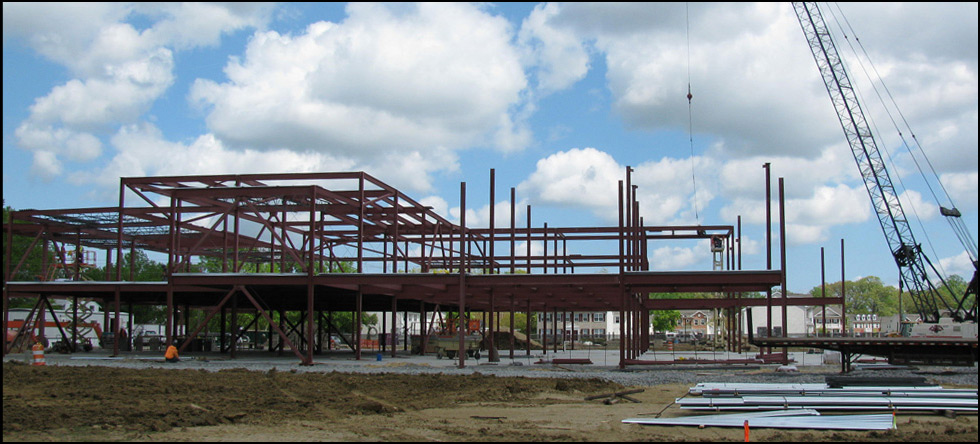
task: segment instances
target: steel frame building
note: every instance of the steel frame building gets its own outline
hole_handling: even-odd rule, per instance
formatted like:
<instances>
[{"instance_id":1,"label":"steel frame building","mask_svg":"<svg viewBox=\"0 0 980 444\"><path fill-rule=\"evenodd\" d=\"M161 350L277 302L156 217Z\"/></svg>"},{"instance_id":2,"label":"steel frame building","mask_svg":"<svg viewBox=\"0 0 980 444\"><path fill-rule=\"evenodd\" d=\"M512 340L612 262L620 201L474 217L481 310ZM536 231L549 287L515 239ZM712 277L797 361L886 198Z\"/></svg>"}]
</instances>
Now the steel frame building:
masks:
<instances>
[{"instance_id":1,"label":"steel frame building","mask_svg":"<svg viewBox=\"0 0 980 444\"><path fill-rule=\"evenodd\" d=\"M429 208L364 172L221 175L120 178L118 207L14 211L5 227L4 330L7 326L10 297L34 297L38 301L30 315L36 321L54 313L48 298L100 299L118 315L124 305L167 305L166 341L176 338L178 310L203 309L207 318L197 326L185 326L182 351L213 317L230 309L233 322L238 311L253 311L268 322L276 338L306 364L312 364L328 312L354 312L357 326L364 311L421 313L423 337L431 332L436 311L486 312L491 352L499 348L493 344L494 316L511 315L510 335L513 339L513 313L603 311L620 311L620 367L635 361L650 346L648 310L691 308L731 309L753 305L773 305L773 299L741 298L741 292L766 292L785 283L785 248L781 269L740 271L740 226L644 226L629 167L619 185L619 224L611 227L532 227L531 206L527 206L525 227L517 227L515 189L510 188L510 226L494 227L494 205L490 205L489 228L471 228L466 225L466 183L460 185L460 222L455 225ZM74 270L74 281L11 281L32 249L51 244L106 251L106 281L80 281L79 265L59 256L60 266ZM711 239L716 259L716 271L652 272L646 260L648 242L661 239ZM122 257L134 258L138 249L167 255L164 282L138 282L123 273ZM648 299L647 292L714 292L727 296L719 299ZM191 257L210 257L221 262L221 273L189 273ZM844 298L800 298L775 302L790 305L841 305ZM301 312L303 321L291 326L273 322L272 312ZM32 239L30 248L18 259L11 255L14 234ZM575 245L597 241L613 250L587 254ZM244 273L244 264L263 264L276 272ZM355 328L353 341L356 359L361 359L360 331ZM494 170L490 170L490 203L495 201ZM543 252L532 254L531 244L543 245ZM727 329L738 332L733 315ZM465 353L459 353L459 368L465 365ZM336 273L342 263L354 269ZM457 329L462 350L464 329ZM228 351L235 356L234 340Z\"/></svg>"}]
</instances>

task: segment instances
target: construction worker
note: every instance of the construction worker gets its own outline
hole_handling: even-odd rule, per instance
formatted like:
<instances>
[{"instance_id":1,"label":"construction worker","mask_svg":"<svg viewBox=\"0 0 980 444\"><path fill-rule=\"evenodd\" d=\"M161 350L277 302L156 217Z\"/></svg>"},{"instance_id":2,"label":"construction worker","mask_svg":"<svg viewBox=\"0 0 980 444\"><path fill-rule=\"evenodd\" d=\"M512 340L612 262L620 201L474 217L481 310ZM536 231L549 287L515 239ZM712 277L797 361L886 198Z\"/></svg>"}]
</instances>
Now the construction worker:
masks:
<instances>
[{"instance_id":1,"label":"construction worker","mask_svg":"<svg viewBox=\"0 0 980 444\"><path fill-rule=\"evenodd\" d=\"M165 362L178 362L179 360L178 351L176 345L176 341L173 341L168 347L165 353Z\"/></svg>"}]
</instances>

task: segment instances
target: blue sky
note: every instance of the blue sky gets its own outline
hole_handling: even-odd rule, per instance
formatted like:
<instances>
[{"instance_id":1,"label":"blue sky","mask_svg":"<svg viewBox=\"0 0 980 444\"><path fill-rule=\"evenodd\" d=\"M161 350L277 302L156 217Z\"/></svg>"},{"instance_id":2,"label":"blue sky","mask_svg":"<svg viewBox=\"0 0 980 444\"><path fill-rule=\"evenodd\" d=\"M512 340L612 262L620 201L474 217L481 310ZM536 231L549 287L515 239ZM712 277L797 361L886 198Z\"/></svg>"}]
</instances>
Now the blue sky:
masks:
<instances>
[{"instance_id":1,"label":"blue sky","mask_svg":"<svg viewBox=\"0 0 980 444\"><path fill-rule=\"evenodd\" d=\"M632 165L646 225L734 224L740 214L743 222L743 268L764 268L764 162L771 162L773 179L786 178L789 290L802 293L819 284L820 247L826 247L828 280L839 280L840 239L845 241L848 280L873 275L897 286L897 271L790 3L537 4L533 3L348 4L79 4L3 3L3 198L10 207L47 209L114 205L120 176L262 172L364 170L457 221L460 182L467 181L467 225L487 226L489 168L496 169L498 227L509 223L509 188L516 187L521 227L528 203L536 226L587 226L616 224L615 185ZM936 204L891 121L906 119L915 135L942 184L975 240L977 223L977 3L844 4L823 10L834 28L846 18L868 55L841 48L882 147L918 241L947 274L973 275L968 256L937 209L950 204L942 194ZM651 243L650 260L654 269L707 270L712 266L706 242ZM874 66L902 114L881 104L863 71Z\"/></svg>"}]
</instances>

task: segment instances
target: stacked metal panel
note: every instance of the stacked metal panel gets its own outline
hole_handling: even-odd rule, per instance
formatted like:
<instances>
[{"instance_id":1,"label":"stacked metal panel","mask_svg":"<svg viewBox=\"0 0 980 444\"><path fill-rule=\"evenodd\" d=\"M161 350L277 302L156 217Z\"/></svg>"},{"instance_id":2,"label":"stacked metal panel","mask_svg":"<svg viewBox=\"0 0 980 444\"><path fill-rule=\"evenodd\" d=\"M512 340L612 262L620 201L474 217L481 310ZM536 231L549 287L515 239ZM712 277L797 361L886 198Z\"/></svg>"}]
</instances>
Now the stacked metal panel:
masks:
<instances>
[{"instance_id":1,"label":"stacked metal panel","mask_svg":"<svg viewBox=\"0 0 980 444\"><path fill-rule=\"evenodd\" d=\"M674 425L708 427L743 427L747 423L750 428L779 428L802 429L841 430L887 430L895 427L893 415L885 414L822 416L815 410L805 409L718 415L707 415L671 418L631 418L621 421L625 423L629 423L649 425Z\"/></svg>"},{"instance_id":2,"label":"stacked metal panel","mask_svg":"<svg viewBox=\"0 0 980 444\"><path fill-rule=\"evenodd\" d=\"M755 384L703 383L689 389L689 393L702 396L698 398L678 398L676 403L685 409L706 411L735 410L777 410L806 408L820 410L879 411L899 412L904 411L952 411L976 414L978 406L977 389L945 389L939 386L919 387L853 387L831 388L824 384Z\"/></svg>"}]
</instances>

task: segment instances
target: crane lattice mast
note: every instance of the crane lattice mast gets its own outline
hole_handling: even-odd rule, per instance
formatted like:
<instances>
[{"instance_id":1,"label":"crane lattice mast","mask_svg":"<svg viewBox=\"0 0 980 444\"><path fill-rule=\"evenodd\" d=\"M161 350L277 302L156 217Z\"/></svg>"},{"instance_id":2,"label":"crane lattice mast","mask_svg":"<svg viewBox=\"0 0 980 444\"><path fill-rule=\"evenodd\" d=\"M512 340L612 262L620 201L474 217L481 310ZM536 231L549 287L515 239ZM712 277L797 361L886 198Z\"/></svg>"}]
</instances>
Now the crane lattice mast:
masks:
<instances>
[{"instance_id":1,"label":"crane lattice mast","mask_svg":"<svg viewBox=\"0 0 980 444\"><path fill-rule=\"evenodd\" d=\"M820 11L816 4L811 2L793 2L794 8L835 109L892 254L898 266L902 280L909 291L920 315L925 322L938 322L940 314L938 303L943 303L948 311L955 312L937 292L926 271L925 263L929 262L916 242L878 148L836 47Z\"/></svg>"}]
</instances>

